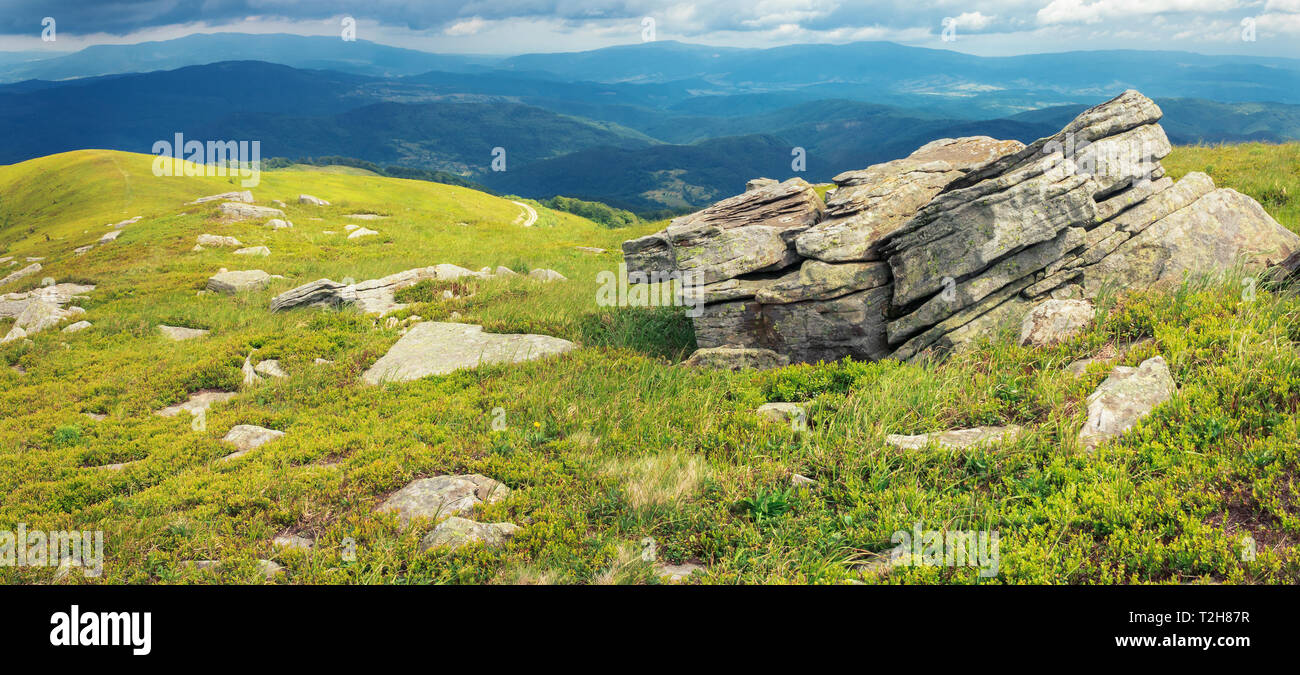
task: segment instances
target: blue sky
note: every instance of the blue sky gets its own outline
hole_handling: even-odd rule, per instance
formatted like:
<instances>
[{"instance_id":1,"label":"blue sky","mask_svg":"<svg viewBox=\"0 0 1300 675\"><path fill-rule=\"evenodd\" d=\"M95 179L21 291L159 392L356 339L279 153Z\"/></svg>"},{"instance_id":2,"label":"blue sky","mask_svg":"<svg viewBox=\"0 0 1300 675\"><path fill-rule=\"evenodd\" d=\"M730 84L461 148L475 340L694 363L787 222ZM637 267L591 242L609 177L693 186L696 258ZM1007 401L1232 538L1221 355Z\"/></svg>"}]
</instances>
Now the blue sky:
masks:
<instances>
[{"instance_id":1,"label":"blue sky","mask_svg":"<svg viewBox=\"0 0 1300 675\"><path fill-rule=\"evenodd\" d=\"M506 54L547 51L573 51L641 41L645 18L653 18L656 38L725 46L757 47L801 43L883 40L990 55L1100 49L1174 49L1200 52L1300 57L1300 0L494 0L0 0L0 51L71 50L98 43L125 43L174 38L196 32L296 33L306 35L338 35L345 16L355 18L358 38L425 51ZM57 40L41 41L42 19L48 16L56 20ZM944 40L944 24L955 26Z\"/></svg>"}]
</instances>

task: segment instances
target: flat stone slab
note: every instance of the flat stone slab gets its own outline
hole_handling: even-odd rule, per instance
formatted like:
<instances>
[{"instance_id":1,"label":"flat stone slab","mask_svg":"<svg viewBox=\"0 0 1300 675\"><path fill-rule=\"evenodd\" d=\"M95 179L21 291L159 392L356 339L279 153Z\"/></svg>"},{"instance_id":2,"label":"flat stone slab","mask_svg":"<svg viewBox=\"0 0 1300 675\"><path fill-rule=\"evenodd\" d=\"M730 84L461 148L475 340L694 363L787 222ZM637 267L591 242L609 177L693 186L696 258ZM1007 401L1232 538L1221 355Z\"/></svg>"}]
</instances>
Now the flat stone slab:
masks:
<instances>
[{"instance_id":1,"label":"flat stone slab","mask_svg":"<svg viewBox=\"0 0 1300 675\"><path fill-rule=\"evenodd\" d=\"M243 245L237 238L230 236L221 236L209 234L201 234L197 236L197 245L211 247L239 247Z\"/></svg>"},{"instance_id":2,"label":"flat stone slab","mask_svg":"<svg viewBox=\"0 0 1300 675\"><path fill-rule=\"evenodd\" d=\"M160 332L167 338L176 341L182 341L205 336L209 334L210 330L163 325L159 325Z\"/></svg>"},{"instance_id":3,"label":"flat stone slab","mask_svg":"<svg viewBox=\"0 0 1300 675\"><path fill-rule=\"evenodd\" d=\"M788 357L768 349L732 347L698 348L682 365L693 367L738 371L748 369L765 370L789 365L790 361Z\"/></svg>"},{"instance_id":4,"label":"flat stone slab","mask_svg":"<svg viewBox=\"0 0 1300 675\"><path fill-rule=\"evenodd\" d=\"M314 547L314 542L312 539L298 535L281 535L274 538L272 541L273 546L286 549L307 551Z\"/></svg>"},{"instance_id":5,"label":"flat stone slab","mask_svg":"<svg viewBox=\"0 0 1300 675\"><path fill-rule=\"evenodd\" d=\"M1087 399L1088 417L1078 435L1078 439L1089 451L1102 443L1122 435L1159 405L1171 399L1177 389L1163 357L1157 356L1143 361L1137 368L1117 366Z\"/></svg>"},{"instance_id":6,"label":"flat stone slab","mask_svg":"<svg viewBox=\"0 0 1300 675\"><path fill-rule=\"evenodd\" d=\"M432 518L467 513L478 503L494 503L506 497L510 492L509 488L495 480L479 474L437 476L414 481L391 495L375 509L375 513L396 513L403 528L415 518Z\"/></svg>"},{"instance_id":7,"label":"flat stone slab","mask_svg":"<svg viewBox=\"0 0 1300 675\"><path fill-rule=\"evenodd\" d=\"M233 252L235 255L254 256L258 256L265 257L270 255L271 253L268 247L264 246L256 246L252 247L241 248Z\"/></svg>"},{"instance_id":8,"label":"flat stone slab","mask_svg":"<svg viewBox=\"0 0 1300 675\"><path fill-rule=\"evenodd\" d=\"M706 569L703 565L691 562L687 562L680 564L659 564L654 567L656 575L672 583L676 583L688 578L695 573Z\"/></svg>"},{"instance_id":9,"label":"flat stone slab","mask_svg":"<svg viewBox=\"0 0 1300 675\"><path fill-rule=\"evenodd\" d=\"M226 401L237 395L236 393L216 390L202 390L192 394L186 402L164 408L155 412L155 414L166 417L173 417L185 412L195 415L207 410L212 404Z\"/></svg>"},{"instance_id":10,"label":"flat stone slab","mask_svg":"<svg viewBox=\"0 0 1300 675\"><path fill-rule=\"evenodd\" d=\"M963 449L994 444L1007 440L1012 440L1022 432L1021 427L1012 425L1003 427L978 427L970 429L956 430L916 435L902 435L892 434L885 437L886 444L899 449L912 450L921 449L932 443L943 449Z\"/></svg>"},{"instance_id":11,"label":"flat stone slab","mask_svg":"<svg viewBox=\"0 0 1300 675\"><path fill-rule=\"evenodd\" d=\"M269 283L271 276L263 270L242 270L222 272L210 277L206 286L207 290L220 293L231 294L262 289Z\"/></svg>"},{"instance_id":12,"label":"flat stone slab","mask_svg":"<svg viewBox=\"0 0 1300 675\"><path fill-rule=\"evenodd\" d=\"M219 207L221 214L226 217L233 220L284 218L285 213L279 209L240 202L224 202Z\"/></svg>"},{"instance_id":13,"label":"flat stone slab","mask_svg":"<svg viewBox=\"0 0 1300 675\"><path fill-rule=\"evenodd\" d=\"M363 381L369 384L410 381L428 376L447 374L463 368L475 368L481 365L521 362L564 353L578 347L573 342L554 337L529 334L502 334L484 333L481 326L471 324L424 322L414 326L382 357L362 375Z\"/></svg>"},{"instance_id":14,"label":"flat stone slab","mask_svg":"<svg viewBox=\"0 0 1300 675\"><path fill-rule=\"evenodd\" d=\"M284 432L265 428L253 425L235 425L222 440L236 448L236 452L226 456L222 460L231 460L244 455L248 452L269 442L284 436Z\"/></svg>"},{"instance_id":15,"label":"flat stone slab","mask_svg":"<svg viewBox=\"0 0 1300 675\"><path fill-rule=\"evenodd\" d=\"M442 522L429 534L424 537L421 543L421 552L436 548L454 550L475 543L482 543L487 546L493 547L502 545L516 533L518 526L508 522L482 523L455 516Z\"/></svg>"}]
</instances>

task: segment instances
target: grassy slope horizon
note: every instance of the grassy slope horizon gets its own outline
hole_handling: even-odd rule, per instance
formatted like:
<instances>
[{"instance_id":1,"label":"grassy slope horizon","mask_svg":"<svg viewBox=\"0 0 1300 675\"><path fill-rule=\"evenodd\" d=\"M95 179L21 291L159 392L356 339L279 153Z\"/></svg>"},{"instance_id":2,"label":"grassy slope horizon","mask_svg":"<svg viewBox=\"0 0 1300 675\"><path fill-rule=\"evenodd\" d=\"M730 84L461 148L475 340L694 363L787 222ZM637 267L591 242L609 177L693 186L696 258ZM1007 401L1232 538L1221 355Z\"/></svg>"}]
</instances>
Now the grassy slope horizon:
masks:
<instances>
[{"instance_id":1,"label":"grassy slope horizon","mask_svg":"<svg viewBox=\"0 0 1300 675\"><path fill-rule=\"evenodd\" d=\"M518 227L518 205L464 188L340 172L269 170L253 190L260 204L284 199L292 230L220 221L214 204L186 206L199 196L241 188L232 179L153 177L150 155L80 150L0 168L0 256L45 256L43 272L0 291L33 289L43 276L98 285L83 305L94 327L74 335L48 330L0 352L0 529L104 530L105 575L54 580L53 569L0 567L0 581L23 583L262 583L255 561L269 558L286 566L277 583L656 583L637 542L654 536L660 560L703 562L696 583L1216 583L1300 582L1297 499L1300 302L1293 294L1263 290L1248 304L1236 284L1191 284L1175 292L1117 296L1100 303L1098 324L1074 342L1048 349L1024 349L1005 333L939 365L842 362L736 374L694 371L675 364L694 347L690 323L679 310L596 307L596 273L617 268L619 242L658 229L660 222L613 230L542 207L536 228ZM557 269L569 282L483 281L457 286L464 299L438 301L443 285L425 284L404 295L414 305L395 315L445 321L453 312L494 332L538 332L580 342L581 348L557 359L467 371L396 385L365 387L357 379L399 336L354 310L268 312L272 295L315 278L368 278L439 263ZM515 522L523 529L505 548L418 552L431 522L405 529L370 511L388 494L418 477L471 472L492 476L515 490L508 499L475 511L475 520ZM1159 352L1170 364L1180 393L1120 441L1087 455L1073 445L1086 397L1109 371L1098 365L1079 378L1062 372L1063 365L1115 342L1153 338L1119 362L1128 366ZM1284 225L1296 231L1299 145L1178 148L1165 164L1175 176L1197 169L1256 198ZM936 529L1000 531L999 576L982 580L973 568L900 568L878 573L894 530ZM209 410L206 431L192 432L189 420L151 414L204 388L239 390L239 366L251 351L257 359L278 358L291 377L263 384ZM884 435L1012 422L1030 430L1015 442L976 451L897 451L882 444ZM265 291L234 297L196 294L220 266L287 275ZM235 423L285 430L286 436L229 463L220 437ZM806 434L758 420L752 410L768 401L806 402L812 427ZM267 245L270 258L241 258L227 249L189 250L200 233L236 236L246 246ZM347 213L389 215L366 224L382 235L351 242L342 237ZM118 240L76 258L71 249L94 241L114 222L138 215ZM311 554L276 550L270 540L280 533L303 533L318 541ZM211 329L204 339L173 344L157 334L160 323ZM1260 545L1257 559L1242 561L1240 539L1249 532ZM818 480L812 489L788 490L793 472ZM331 200L329 208L299 206L299 192ZM183 560L221 560L218 570L187 569ZM493 431L494 408L506 410L507 430ZM342 556L346 539L356 540L356 560ZM93 467L134 460L120 473ZM593 256L574 247L597 246L611 252Z\"/></svg>"}]
</instances>

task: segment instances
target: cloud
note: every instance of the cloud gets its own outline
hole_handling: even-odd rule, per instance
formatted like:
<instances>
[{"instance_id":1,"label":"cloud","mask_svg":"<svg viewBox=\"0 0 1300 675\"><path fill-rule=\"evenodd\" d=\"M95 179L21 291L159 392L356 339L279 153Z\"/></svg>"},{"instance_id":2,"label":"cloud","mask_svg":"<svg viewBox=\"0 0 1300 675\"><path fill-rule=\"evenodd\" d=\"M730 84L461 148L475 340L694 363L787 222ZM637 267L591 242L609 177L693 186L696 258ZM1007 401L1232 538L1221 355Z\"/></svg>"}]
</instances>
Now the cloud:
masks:
<instances>
[{"instance_id":1,"label":"cloud","mask_svg":"<svg viewBox=\"0 0 1300 675\"><path fill-rule=\"evenodd\" d=\"M1040 24L1096 23L1109 19L1119 19L1129 17L1170 13L1197 12L1208 13L1229 11L1237 8L1241 4L1235 0L1092 0L1053 0L1050 4L1037 12L1037 19Z\"/></svg>"},{"instance_id":2,"label":"cloud","mask_svg":"<svg viewBox=\"0 0 1300 675\"><path fill-rule=\"evenodd\" d=\"M488 26L488 22L480 17L474 17L470 19L459 21L449 26L442 31L444 35L456 37L463 36L475 35L481 32Z\"/></svg>"}]
</instances>

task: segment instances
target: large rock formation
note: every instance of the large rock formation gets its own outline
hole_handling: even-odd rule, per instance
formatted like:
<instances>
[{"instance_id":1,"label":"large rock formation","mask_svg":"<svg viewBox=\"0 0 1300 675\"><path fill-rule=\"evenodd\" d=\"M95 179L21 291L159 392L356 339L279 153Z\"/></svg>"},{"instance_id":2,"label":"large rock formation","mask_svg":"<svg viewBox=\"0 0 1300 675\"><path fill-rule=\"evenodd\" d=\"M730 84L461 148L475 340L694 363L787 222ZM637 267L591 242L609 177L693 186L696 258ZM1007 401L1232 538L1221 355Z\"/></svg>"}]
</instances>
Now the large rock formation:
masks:
<instances>
[{"instance_id":1,"label":"large rock formation","mask_svg":"<svg viewBox=\"0 0 1300 675\"><path fill-rule=\"evenodd\" d=\"M796 361L908 358L959 348L1008 324L1019 325L1029 311L1048 299L1093 298L1104 288L1149 288L1241 262L1251 272L1279 262L1300 248L1300 238L1282 227L1254 201L1230 189L1216 189L1209 176L1193 172L1175 183L1159 163L1172 149L1158 122L1162 114L1154 102L1137 92L1129 91L1083 113L1058 133L1029 145L980 137L938 140L906 158L839 175L823 206L812 187L798 178L782 183L754 182L750 191L673 221L663 232L623 243L630 281L657 281L641 274L687 273L703 309L694 320L700 348L771 349Z\"/></svg>"}]
</instances>

